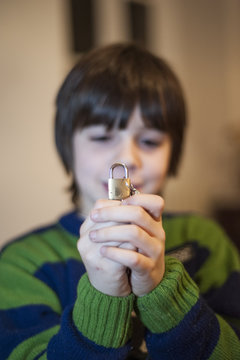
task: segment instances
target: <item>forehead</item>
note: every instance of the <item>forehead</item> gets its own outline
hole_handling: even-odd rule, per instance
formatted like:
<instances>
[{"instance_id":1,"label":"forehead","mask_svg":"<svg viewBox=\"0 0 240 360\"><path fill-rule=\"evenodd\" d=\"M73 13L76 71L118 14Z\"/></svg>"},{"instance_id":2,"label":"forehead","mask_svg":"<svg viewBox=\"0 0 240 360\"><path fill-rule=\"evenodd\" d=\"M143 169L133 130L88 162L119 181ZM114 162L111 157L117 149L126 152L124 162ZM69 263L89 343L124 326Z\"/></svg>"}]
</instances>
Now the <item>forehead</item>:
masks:
<instances>
[{"instance_id":1,"label":"forehead","mask_svg":"<svg viewBox=\"0 0 240 360\"><path fill-rule=\"evenodd\" d=\"M143 119L140 108L139 106L136 106L130 116L127 124L127 128L131 130L135 129L139 129L146 128L146 125ZM117 127L117 124L116 125Z\"/></svg>"}]
</instances>

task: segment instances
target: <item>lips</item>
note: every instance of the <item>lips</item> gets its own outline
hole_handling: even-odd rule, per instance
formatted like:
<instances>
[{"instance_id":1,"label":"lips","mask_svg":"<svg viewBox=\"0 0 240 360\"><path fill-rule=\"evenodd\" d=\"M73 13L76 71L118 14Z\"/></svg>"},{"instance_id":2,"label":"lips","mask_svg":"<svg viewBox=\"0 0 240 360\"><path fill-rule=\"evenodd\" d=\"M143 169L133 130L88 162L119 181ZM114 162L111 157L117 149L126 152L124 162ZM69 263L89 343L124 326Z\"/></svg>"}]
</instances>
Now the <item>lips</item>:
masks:
<instances>
[{"instance_id":1,"label":"lips","mask_svg":"<svg viewBox=\"0 0 240 360\"><path fill-rule=\"evenodd\" d=\"M108 192L108 183L104 182L103 181L103 186L105 191Z\"/></svg>"}]
</instances>

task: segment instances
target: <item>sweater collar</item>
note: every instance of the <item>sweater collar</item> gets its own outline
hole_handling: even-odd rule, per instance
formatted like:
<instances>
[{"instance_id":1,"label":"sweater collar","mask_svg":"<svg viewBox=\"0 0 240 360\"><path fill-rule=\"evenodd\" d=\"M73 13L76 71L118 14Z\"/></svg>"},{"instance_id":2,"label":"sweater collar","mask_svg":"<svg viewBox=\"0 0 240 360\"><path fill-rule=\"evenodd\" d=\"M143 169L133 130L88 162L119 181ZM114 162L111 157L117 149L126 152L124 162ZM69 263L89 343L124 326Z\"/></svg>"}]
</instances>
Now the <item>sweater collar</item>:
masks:
<instances>
[{"instance_id":1,"label":"sweater collar","mask_svg":"<svg viewBox=\"0 0 240 360\"><path fill-rule=\"evenodd\" d=\"M79 216L77 212L78 211L72 211L62 216L59 220L60 225L68 232L75 236L79 237L79 233L80 227L82 224L84 220L84 218Z\"/></svg>"}]
</instances>

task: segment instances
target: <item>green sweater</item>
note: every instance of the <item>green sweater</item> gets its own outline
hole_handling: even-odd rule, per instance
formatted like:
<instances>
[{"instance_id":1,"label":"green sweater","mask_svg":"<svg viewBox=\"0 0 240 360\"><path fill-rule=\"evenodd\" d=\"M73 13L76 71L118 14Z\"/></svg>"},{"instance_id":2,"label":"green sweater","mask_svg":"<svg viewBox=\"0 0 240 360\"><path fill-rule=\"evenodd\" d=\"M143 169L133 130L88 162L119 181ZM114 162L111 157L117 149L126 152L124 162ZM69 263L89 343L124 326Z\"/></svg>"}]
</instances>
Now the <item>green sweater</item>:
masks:
<instances>
[{"instance_id":1,"label":"green sweater","mask_svg":"<svg viewBox=\"0 0 240 360\"><path fill-rule=\"evenodd\" d=\"M8 244L2 251L0 257L0 349L1 359L115 359L135 358L137 352L131 350L131 340L139 329L132 327L132 315L133 309L144 328L149 359L218 359L240 359L240 262L238 253L225 234L214 222L195 215L164 215L163 224L166 234L166 270L163 280L151 293L138 298L131 294L127 297L113 297L100 293L90 283L76 247L80 227L83 220L74 211L64 216L55 224L32 232Z\"/></svg>"}]
</instances>

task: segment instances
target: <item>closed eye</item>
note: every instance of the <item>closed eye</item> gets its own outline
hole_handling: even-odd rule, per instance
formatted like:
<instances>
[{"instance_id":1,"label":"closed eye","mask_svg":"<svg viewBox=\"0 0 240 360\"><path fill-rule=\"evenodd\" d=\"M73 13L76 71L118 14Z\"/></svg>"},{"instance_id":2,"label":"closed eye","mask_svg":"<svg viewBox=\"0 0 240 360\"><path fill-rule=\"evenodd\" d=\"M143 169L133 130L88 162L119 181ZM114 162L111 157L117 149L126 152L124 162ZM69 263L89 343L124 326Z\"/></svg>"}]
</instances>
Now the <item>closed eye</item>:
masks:
<instances>
[{"instance_id":1,"label":"closed eye","mask_svg":"<svg viewBox=\"0 0 240 360\"><path fill-rule=\"evenodd\" d=\"M102 142L106 142L111 140L112 138L111 136L107 136L103 135L104 136L91 136L90 139L91 141Z\"/></svg>"},{"instance_id":2,"label":"closed eye","mask_svg":"<svg viewBox=\"0 0 240 360\"><path fill-rule=\"evenodd\" d=\"M161 141L152 140L148 139L143 140L145 139L141 140L141 144L144 146L152 148L157 147L161 145Z\"/></svg>"}]
</instances>

